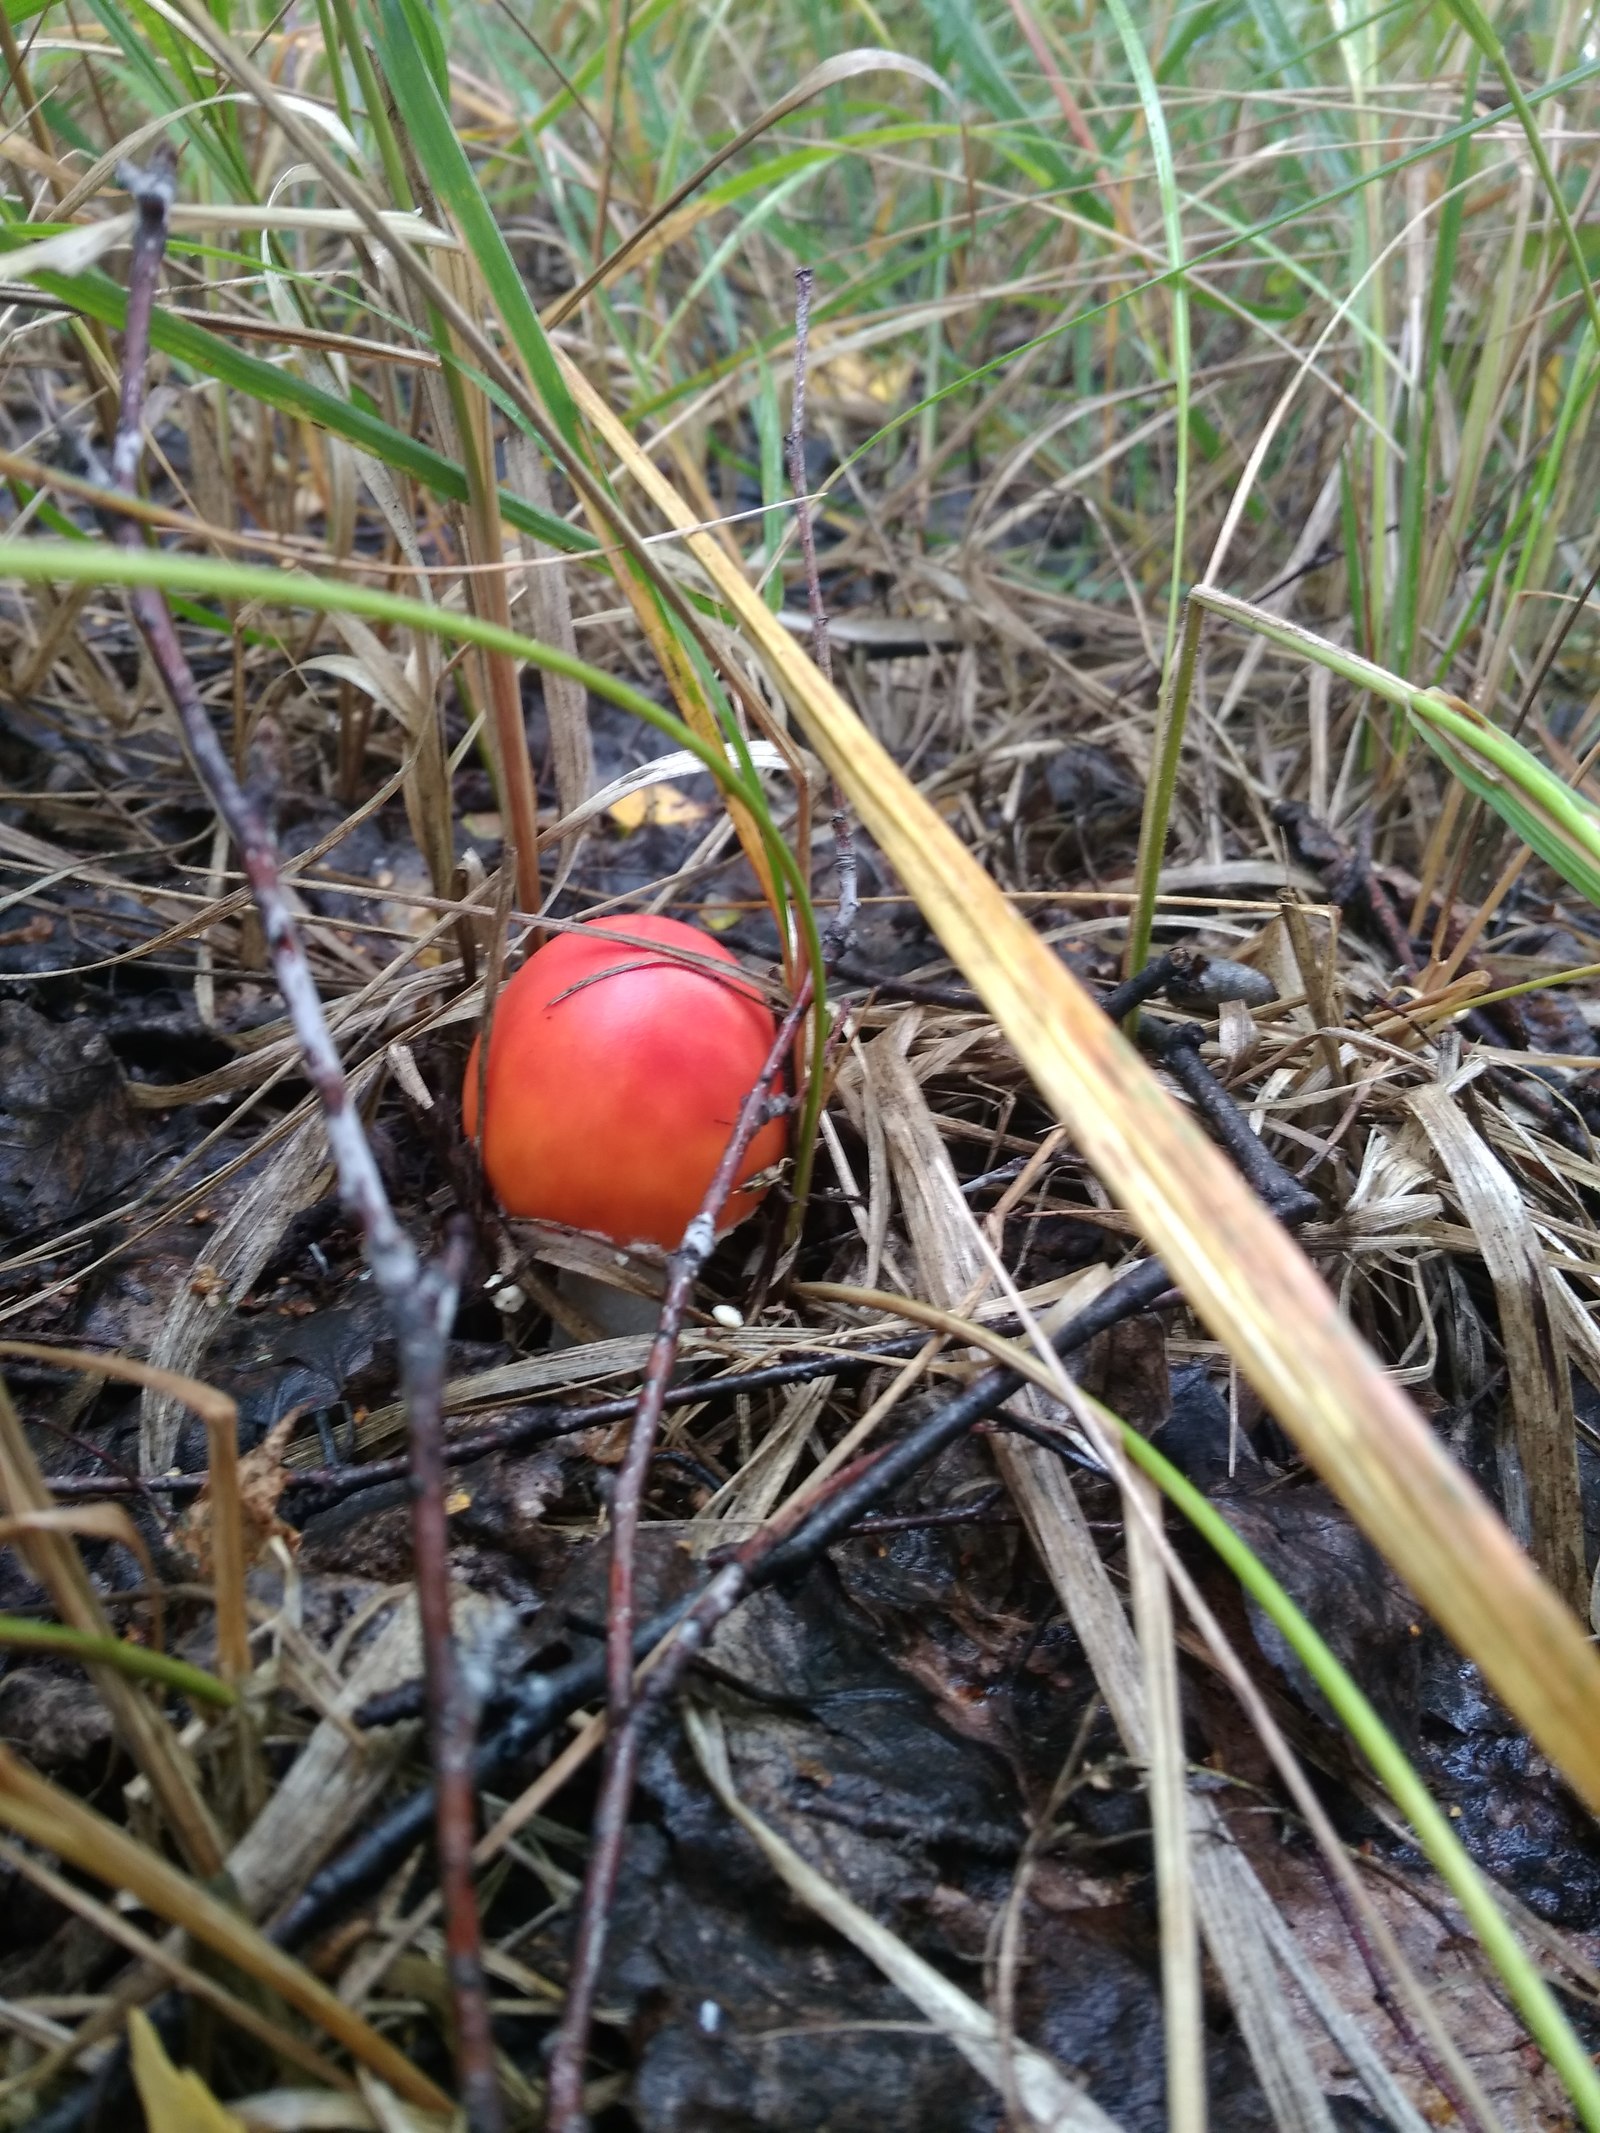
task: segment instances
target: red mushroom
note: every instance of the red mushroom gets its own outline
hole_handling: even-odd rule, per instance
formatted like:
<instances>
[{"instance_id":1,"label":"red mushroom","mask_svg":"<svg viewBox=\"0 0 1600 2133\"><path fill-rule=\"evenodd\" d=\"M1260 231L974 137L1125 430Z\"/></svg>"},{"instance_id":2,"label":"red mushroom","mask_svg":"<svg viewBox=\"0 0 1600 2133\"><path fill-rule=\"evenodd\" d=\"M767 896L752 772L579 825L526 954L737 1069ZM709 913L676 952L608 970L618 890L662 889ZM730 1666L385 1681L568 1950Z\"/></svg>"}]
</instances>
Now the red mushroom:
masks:
<instances>
[{"instance_id":1,"label":"red mushroom","mask_svg":"<svg viewBox=\"0 0 1600 2133\"><path fill-rule=\"evenodd\" d=\"M692 927L663 916L626 916L565 932L536 952L506 986L495 1007L486 1080L482 1156L489 1183L507 1213L601 1233L620 1245L644 1243L675 1249L704 1198L742 1106L770 1051L776 1026L763 1000L728 949ZM741 1183L780 1159L787 1145L787 1124L775 1119L754 1138L719 1228L727 1229L753 1211L764 1194ZM474 1045L463 1085L463 1121L469 1138L477 1132L479 1046ZM662 949L693 955L691 964Z\"/></svg>"}]
</instances>

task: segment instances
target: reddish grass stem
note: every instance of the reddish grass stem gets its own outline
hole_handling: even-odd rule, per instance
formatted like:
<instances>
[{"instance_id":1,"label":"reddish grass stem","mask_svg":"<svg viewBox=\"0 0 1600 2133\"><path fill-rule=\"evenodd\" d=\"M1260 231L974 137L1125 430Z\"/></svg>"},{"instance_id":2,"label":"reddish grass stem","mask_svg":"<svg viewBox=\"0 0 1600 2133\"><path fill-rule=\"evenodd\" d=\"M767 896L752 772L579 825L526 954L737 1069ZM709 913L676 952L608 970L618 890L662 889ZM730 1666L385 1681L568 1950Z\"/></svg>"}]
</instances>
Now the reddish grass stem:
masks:
<instances>
[{"instance_id":1,"label":"reddish grass stem","mask_svg":"<svg viewBox=\"0 0 1600 2133\"><path fill-rule=\"evenodd\" d=\"M440 1262L425 1268L395 1216L341 1065L285 893L275 839L263 814L244 791L210 721L164 596L155 586L129 592L134 617L174 706L198 777L239 850L275 975L322 1111L343 1204L360 1225L368 1264L395 1326L410 1424L416 1570L437 1804L436 1817L459 2082L471 2133L500 2133L503 2117L495 2072L471 1862L475 1815L472 1712L461 1681L450 1624L448 1549L443 1501L442 1396L448 1335L465 1260L464 1240L454 1233ZM133 497L141 464L151 319L175 190L175 157L163 145L146 171L125 163L119 174L136 205L118 424L111 454L114 485ZM114 531L121 546L139 545L139 525L124 517Z\"/></svg>"},{"instance_id":2,"label":"reddish grass stem","mask_svg":"<svg viewBox=\"0 0 1600 2133\"><path fill-rule=\"evenodd\" d=\"M809 359L809 322L815 275L809 267L796 269L795 340L791 425L786 441L789 473L795 500L796 519L805 573L812 630L812 658L825 678L832 681L831 649L826 609L820 584L805 458L805 404ZM841 954L852 936L859 908L859 876L851 823L843 795L834 780L832 817L838 885L838 906L828 928L827 945L831 961Z\"/></svg>"},{"instance_id":3,"label":"reddish grass stem","mask_svg":"<svg viewBox=\"0 0 1600 2133\"><path fill-rule=\"evenodd\" d=\"M746 1098L713 1179L670 1264L669 1277L613 1499L607 1633L607 1740L565 2006L550 2071L547 2133L579 2133L584 2124L583 2081L591 2023L637 1767L642 1729L628 1722L634 1707L635 1550L644 1490L686 1313L695 1283L715 1245L718 1224L752 1142L772 1114L771 1092L809 1007L812 987L807 977L780 1026L760 1074Z\"/></svg>"}]
</instances>

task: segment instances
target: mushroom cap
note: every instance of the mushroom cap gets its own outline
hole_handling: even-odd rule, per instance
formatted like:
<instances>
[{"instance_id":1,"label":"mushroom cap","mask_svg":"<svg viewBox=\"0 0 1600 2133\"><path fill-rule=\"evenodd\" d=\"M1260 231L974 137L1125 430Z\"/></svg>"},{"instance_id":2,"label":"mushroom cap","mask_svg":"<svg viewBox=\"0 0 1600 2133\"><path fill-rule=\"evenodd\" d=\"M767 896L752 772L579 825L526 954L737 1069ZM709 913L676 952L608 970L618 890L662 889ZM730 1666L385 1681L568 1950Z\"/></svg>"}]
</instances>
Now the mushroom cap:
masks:
<instances>
[{"instance_id":1,"label":"mushroom cap","mask_svg":"<svg viewBox=\"0 0 1600 2133\"><path fill-rule=\"evenodd\" d=\"M506 1213L603 1233L619 1244L648 1243L673 1250L701 1205L745 1100L770 1052L776 1030L772 1014L729 950L698 929L664 916L627 916L611 921L576 928L541 947L505 986L496 1003L489 1048L482 1155L489 1184ZM787 1122L779 1118L758 1132L739 1172L741 1181L779 1160L788 1144ZM474 1043L463 1086L463 1124L469 1139L477 1132L479 1044ZM735 1189L718 1228L727 1229L758 1207L764 1191Z\"/></svg>"}]
</instances>

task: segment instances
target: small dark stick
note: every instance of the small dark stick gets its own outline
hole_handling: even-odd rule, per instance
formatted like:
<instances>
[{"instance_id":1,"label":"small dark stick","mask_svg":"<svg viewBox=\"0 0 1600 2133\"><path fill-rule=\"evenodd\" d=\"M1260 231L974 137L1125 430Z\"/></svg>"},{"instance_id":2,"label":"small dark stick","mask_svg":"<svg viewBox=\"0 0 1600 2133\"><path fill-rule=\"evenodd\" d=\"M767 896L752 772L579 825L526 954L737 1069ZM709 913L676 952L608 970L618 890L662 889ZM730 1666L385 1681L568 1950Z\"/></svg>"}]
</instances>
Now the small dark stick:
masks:
<instances>
[{"instance_id":1,"label":"small dark stick","mask_svg":"<svg viewBox=\"0 0 1600 2133\"><path fill-rule=\"evenodd\" d=\"M368 1265L395 1325L412 1433L416 1567L436 1783L436 1813L460 2082L471 2133L500 2133L503 2118L497 2085L470 1864L475 1812L471 1710L462 1690L450 1626L441 1436L446 1346L464 1261L464 1244L453 1235L439 1265L425 1268L396 1219L342 1068L284 891L274 836L258 808L245 793L211 725L162 591L140 586L129 594L134 617L176 709L195 771L240 852L277 982L297 1037L307 1075L318 1095L344 1206L360 1223ZM119 419L112 459L115 486L133 497L140 465L152 309L166 244L168 214L174 195L175 156L163 145L148 172L124 163L118 176L134 199L138 215L130 274ZM139 529L131 518L120 521L114 537L126 547L139 545Z\"/></svg>"},{"instance_id":2,"label":"small dark stick","mask_svg":"<svg viewBox=\"0 0 1600 2133\"><path fill-rule=\"evenodd\" d=\"M786 442L789 474L794 493L796 518L806 577L814 661L826 680L832 681L831 646L816 557L805 460L805 401L809 353L809 320L814 281L813 270L803 266L795 271L795 343L791 425ZM832 826L835 839L838 905L826 932L825 944L830 962L843 952L851 939L859 909L859 876L852 828L843 795L834 780Z\"/></svg>"},{"instance_id":3,"label":"small dark stick","mask_svg":"<svg viewBox=\"0 0 1600 2133\"><path fill-rule=\"evenodd\" d=\"M770 1093L811 1003L810 979L803 982L778 1031L758 1079L747 1096L714 1177L671 1262L668 1281L612 1503L606 1666L607 1739L567 1994L550 2069L547 2111L547 2133L579 2133L584 2124L583 2083L589 2033L637 1766L639 1734L626 1723L632 1707L635 1630L634 1556L643 1495L686 1312L698 1277L716 1244L717 1226L753 1140L772 1114Z\"/></svg>"}]
</instances>

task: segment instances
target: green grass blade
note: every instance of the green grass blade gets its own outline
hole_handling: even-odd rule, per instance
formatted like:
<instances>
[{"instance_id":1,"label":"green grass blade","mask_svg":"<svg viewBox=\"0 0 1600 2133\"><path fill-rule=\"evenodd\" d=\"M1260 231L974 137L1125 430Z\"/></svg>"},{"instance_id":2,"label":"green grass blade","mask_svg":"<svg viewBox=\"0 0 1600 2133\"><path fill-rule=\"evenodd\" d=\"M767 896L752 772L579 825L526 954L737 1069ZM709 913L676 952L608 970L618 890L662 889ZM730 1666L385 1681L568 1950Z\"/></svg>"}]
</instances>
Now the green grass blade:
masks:
<instances>
[{"instance_id":1,"label":"green grass blade","mask_svg":"<svg viewBox=\"0 0 1600 2133\"><path fill-rule=\"evenodd\" d=\"M464 149L401 0L378 0L376 15L378 52L401 118L429 180L465 240L543 406L575 460L594 471L593 454L526 285Z\"/></svg>"},{"instance_id":2,"label":"green grass blade","mask_svg":"<svg viewBox=\"0 0 1600 2133\"><path fill-rule=\"evenodd\" d=\"M207 1704L229 1709L238 1701L236 1691L217 1677L186 1662L115 1637L97 1635L54 1623L0 1614L0 1648L73 1659L86 1666L106 1666L132 1678L149 1681Z\"/></svg>"},{"instance_id":3,"label":"green grass blade","mask_svg":"<svg viewBox=\"0 0 1600 2133\"><path fill-rule=\"evenodd\" d=\"M467 495L466 473L458 464L403 432L353 400L345 401L283 368L247 355L207 328L157 308L151 322L152 345L198 372L285 414L303 417L416 479L441 497L463 502ZM42 272L36 278L39 287L71 304L76 311L120 330L126 315L125 293L106 276L95 273L73 276ZM501 515L510 524L569 554L592 554L598 545L592 535L503 491L499 499Z\"/></svg>"}]
</instances>

